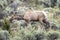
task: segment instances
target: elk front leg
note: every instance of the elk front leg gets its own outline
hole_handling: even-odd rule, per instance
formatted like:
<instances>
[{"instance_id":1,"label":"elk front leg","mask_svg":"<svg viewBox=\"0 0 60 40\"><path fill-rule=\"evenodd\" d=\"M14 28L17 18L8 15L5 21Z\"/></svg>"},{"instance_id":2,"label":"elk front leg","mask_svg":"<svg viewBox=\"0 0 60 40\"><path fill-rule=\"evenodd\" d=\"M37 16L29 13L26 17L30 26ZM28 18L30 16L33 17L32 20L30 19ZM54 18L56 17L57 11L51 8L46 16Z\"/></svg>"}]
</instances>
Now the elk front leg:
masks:
<instances>
[{"instance_id":1,"label":"elk front leg","mask_svg":"<svg viewBox=\"0 0 60 40\"><path fill-rule=\"evenodd\" d=\"M39 21L41 25L41 29L44 30L45 29L43 21L42 17L41 19L40 17Z\"/></svg>"},{"instance_id":2,"label":"elk front leg","mask_svg":"<svg viewBox=\"0 0 60 40\"><path fill-rule=\"evenodd\" d=\"M41 23L41 25L45 24L43 22L43 18L39 18L39 22Z\"/></svg>"}]
</instances>

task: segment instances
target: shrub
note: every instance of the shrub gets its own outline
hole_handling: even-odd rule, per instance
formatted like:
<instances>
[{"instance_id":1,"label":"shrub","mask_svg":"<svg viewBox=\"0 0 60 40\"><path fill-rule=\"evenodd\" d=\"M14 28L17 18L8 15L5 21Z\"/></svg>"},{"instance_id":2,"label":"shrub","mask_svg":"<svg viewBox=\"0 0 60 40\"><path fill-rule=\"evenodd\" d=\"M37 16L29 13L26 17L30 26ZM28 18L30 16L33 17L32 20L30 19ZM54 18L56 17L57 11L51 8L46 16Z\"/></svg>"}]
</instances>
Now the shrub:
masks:
<instances>
[{"instance_id":1,"label":"shrub","mask_svg":"<svg viewBox=\"0 0 60 40\"><path fill-rule=\"evenodd\" d=\"M35 40L35 39L34 35L30 34L31 35L24 35L26 36L22 39L25 40Z\"/></svg>"},{"instance_id":2,"label":"shrub","mask_svg":"<svg viewBox=\"0 0 60 40\"><path fill-rule=\"evenodd\" d=\"M58 11L56 11L54 15L53 13L53 18L57 19L60 15L60 12Z\"/></svg>"},{"instance_id":3,"label":"shrub","mask_svg":"<svg viewBox=\"0 0 60 40\"><path fill-rule=\"evenodd\" d=\"M8 5L7 0L0 0L0 11L1 11Z\"/></svg>"},{"instance_id":4,"label":"shrub","mask_svg":"<svg viewBox=\"0 0 60 40\"><path fill-rule=\"evenodd\" d=\"M35 36L36 40L43 40L44 38L44 34L38 33L39 34L35 34Z\"/></svg>"},{"instance_id":5,"label":"shrub","mask_svg":"<svg viewBox=\"0 0 60 40\"><path fill-rule=\"evenodd\" d=\"M8 31L6 31L2 30L1 32L0 30L0 40L10 40L9 38L9 34L10 35Z\"/></svg>"},{"instance_id":6,"label":"shrub","mask_svg":"<svg viewBox=\"0 0 60 40\"><path fill-rule=\"evenodd\" d=\"M9 40L23 40L18 36L16 36L11 39Z\"/></svg>"},{"instance_id":7,"label":"shrub","mask_svg":"<svg viewBox=\"0 0 60 40\"><path fill-rule=\"evenodd\" d=\"M52 13L54 12L54 9L50 7L51 8L45 8L42 10Z\"/></svg>"},{"instance_id":8,"label":"shrub","mask_svg":"<svg viewBox=\"0 0 60 40\"><path fill-rule=\"evenodd\" d=\"M18 14L23 15L24 15L25 12L27 7L20 7L20 6L16 9L18 13Z\"/></svg>"},{"instance_id":9,"label":"shrub","mask_svg":"<svg viewBox=\"0 0 60 40\"><path fill-rule=\"evenodd\" d=\"M60 9L60 0L57 0L57 5Z\"/></svg>"},{"instance_id":10,"label":"shrub","mask_svg":"<svg viewBox=\"0 0 60 40\"><path fill-rule=\"evenodd\" d=\"M56 30L60 29L59 28L59 26L57 26L57 24L53 22L50 22L51 29Z\"/></svg>"},{"instance_id":11,"label":"shrub","mask_svg":"<svg viewBox=\"0 0 60 40\"><path fill-rule=\"evenodd\" d=\"M57 31L49 31L47 37L48 40L57 40L60 36L59 32Z\"/></svg>"},{"instance_id":12,"label":"shrub","mask_svg":"<svg viewBox=\"0 0 60 40\"><path fill-rule=\"evenodd\" d=\"M4 19L3 25L2 29L4 30L8 30L9 32L10 28L10 24L9 19L5 18Z\"/></svg>"},{"instance_id":13,"label":"shrub","mask_svg":"<svg viewBox=\"0 0 60 40\"><path fill-rule=\"evenodd\" d=\"M3 26L3 22L4 21L0 20L0 26Z\"/></svg>"},{"instance_id":14,"label":"shrub","mask_svg":"<svg viewBox=\"0 0 60 40\"><path fill-rule=\"evenodd\" d=\"M20 20L19 23L20 21L20 26L24 27L27 26L27 22L24 20Z\"/></svg>"},{"instance_id":15,"label":"shrub","mask_svg":"<svg viewBox=\"0 0 60 40\"><path fill-rule=\"evenodd\" d=\"M12 11L14 12L14 9L8 6L2 11L4 12L6 16L13 14Z\"/></svg>"}]
</instances>

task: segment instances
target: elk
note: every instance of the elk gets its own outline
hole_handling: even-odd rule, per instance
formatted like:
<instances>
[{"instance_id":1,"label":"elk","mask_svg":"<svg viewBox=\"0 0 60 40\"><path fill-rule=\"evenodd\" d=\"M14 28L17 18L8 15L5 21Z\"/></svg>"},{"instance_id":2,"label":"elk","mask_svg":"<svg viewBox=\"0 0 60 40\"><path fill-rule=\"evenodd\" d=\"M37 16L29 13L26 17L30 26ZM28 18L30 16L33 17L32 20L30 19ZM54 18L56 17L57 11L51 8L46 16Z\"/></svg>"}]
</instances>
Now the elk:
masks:
<instances>
[{"instance_id":1,"label":"elk","mask_svg":"<svg viewBox=\"0 0 60 40\"><path fill-rule=\"evenodd\" d=\"M39 22L43 23L43 21L46 21L47 17L47 16L46 12L43 11L31 10L30 9L26 11L23 18L28 22L32 21L33 20L39 20Z\"/></svg>"},{"instance_id":2,"label":"elk","mask_svg":"<svg viewBox=\"0 0 60 40\"><path fill-rule=\"evenodd\" d=\"M30 10L30 9L26 11L23 18L25 19L23 20L25 20L29 23L31 21L33 21L38 20L41 24L47 26L44 28L50 28L50 24L48 19L47 18L47 13L44 11L32 10Z\"/></svg>"}]
</instances>

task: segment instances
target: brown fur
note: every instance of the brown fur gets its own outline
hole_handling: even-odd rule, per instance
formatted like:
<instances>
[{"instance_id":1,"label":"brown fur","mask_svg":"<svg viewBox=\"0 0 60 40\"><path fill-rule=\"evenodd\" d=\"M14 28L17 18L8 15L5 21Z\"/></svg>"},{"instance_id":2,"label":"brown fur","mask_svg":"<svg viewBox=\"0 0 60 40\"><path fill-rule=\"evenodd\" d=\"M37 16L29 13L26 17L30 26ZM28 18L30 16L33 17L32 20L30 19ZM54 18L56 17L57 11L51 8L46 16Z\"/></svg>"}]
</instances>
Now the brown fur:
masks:
<instances>
[{"instance_id":1,"label":"brown fur","mask_svg":"<svg viewBox=\"0 0 60 40\"><path fill-rule=\"evenodd\" d=\"M34 12L32 10L28 10L25 14L23 18L29 22L32 20L39 20L39 22L43 23L43 19L44 21L46 19L44 14L41 12L36 12L38 11Z\"/></svg>"}]
</instances>

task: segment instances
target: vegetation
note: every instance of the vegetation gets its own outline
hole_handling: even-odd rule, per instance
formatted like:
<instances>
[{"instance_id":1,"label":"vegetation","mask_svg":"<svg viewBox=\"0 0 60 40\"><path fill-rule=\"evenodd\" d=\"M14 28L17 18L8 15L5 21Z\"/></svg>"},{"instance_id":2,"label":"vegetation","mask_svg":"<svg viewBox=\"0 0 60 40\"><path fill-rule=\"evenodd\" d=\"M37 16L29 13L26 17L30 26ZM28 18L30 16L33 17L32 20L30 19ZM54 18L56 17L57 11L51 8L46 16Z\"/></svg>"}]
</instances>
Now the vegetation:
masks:
<instances>
[{"instance_id":1,"label":"vegetation","mask_svg":"<svg viewBox=\"0 0 60 40\"><path fill-rule=\"evenodd\" d=\"M10 35L9 32L5 30L1 30L0 33L0 40L10 40L10 36L9 38Z\"/></svg>"},{"instance_id":2,"label":"vegetation","mask_svg":"<svg viewBox=\"0 0 60 40\"><path fill-rule=\"evenodd\" d=\"M10 23L8 19L6 18L4 18L3 25L2 29L5 30L9 31L10 29Z\"/></svg>"},{"instance_id":3,"label":"vegetation","mask_svg":"<svg viewBox=\"0 0 60 40\"><path fill-rule=\"evenodd\" d=\"M0 28L0 40L60 40L60 0L0 0L0 15L2 11L2 13L7 17L2 16L4 17L4 19L0 19L0 26L1 28ZM48 19L51 24L51 29L48 29L49 28L45 29L46 26L41 25L41 23L38 22L38 21L34 21L34 22L27 23L25 20L16 20L14 19L14 20L12 19L14 21L10 22L10 19L13 15L15 15L15 13L19 15L19 14L24 14L25 11L26 11L27 8L29 7L32 8L32 9L37 10L38 9L38 10L42 10L49 13L47 13L48 14ZM26 8L25 8L26 7ZM19 9L20 8L20 9ZM47 29L48 29L48 30Z\"/></svg>"}]
</instances>

